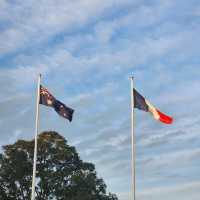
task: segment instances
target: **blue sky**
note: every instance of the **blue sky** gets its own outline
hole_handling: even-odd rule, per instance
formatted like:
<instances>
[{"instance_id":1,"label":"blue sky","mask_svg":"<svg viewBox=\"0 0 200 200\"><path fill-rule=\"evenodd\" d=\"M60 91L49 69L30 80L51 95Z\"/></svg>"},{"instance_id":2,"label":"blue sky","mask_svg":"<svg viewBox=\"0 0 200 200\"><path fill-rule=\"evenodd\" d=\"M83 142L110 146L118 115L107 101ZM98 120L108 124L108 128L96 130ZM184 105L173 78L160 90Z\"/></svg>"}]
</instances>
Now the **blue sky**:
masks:
<instances>
[{"instance_id":1,"label":"blue sky","mask_svg":"<svg viewBox=\"0 0 200 200\"><path fill-rule=\"evenodd\" d=\"M136 88L162 111L174 116L174 124L168 127L154 120L151 115L140 111L135 112L137 148L136 166L137 196L139 200L189 200L199 200L200 175L199 171L200 161L200 108L199 104L200 94L199 90L200 78L200 53L199 49L200 41L200 0L162 0L77 0L73 1L63 0L56 1L50 0L29 0L25 1L17 0L0 0L0 140L0 145L16 142L18 138L31 139L34 135L35 97L37 74L42 72L42 83L60 100L75 109L74 121L70 124L61 118L52 110L43 106L40 107L40 130L55 130L66 137L70 145L75 145L83 160L93 162L96 166L98 175L104 178L109 191L116 193L120 200L128 200L130 195L130 160L131 156L130 125L130 85L129 76L134 75Z\"/></svg>"}]
</instances>

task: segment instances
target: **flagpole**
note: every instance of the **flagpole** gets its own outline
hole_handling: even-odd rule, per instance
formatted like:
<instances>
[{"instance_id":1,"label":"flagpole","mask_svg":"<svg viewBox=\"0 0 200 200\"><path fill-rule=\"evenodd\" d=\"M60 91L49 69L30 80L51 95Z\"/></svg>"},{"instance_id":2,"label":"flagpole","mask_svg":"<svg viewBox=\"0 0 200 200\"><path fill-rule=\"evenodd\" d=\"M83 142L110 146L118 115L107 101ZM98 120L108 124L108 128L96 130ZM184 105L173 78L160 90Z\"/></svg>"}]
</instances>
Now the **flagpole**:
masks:
<instances>
[{"instance_id":1,"label":"flagpole","mask_svg":"<svg viewBox=\"0 0 200 200\"><path fill-rule=\"evenodd\" d=\"M33 169L32 183L32 187L31 200L35 200L35 188L36 170L37 154L37 140L39 125L39 108L40 92L40 86L41 78L41 74L39 74L38 79L37 92L36 105L36 109L35 126L35 139L34 152Z\"/></svg>"},{"instance_id":2,"label":"flagpole","mask_svg":"<svg viewBox=\"0 0 200 200\"><path fill-rule=\"evenodd\" d=\"M135 167L135 160L136 156L135 147L135 141L134 124L134 78L133 76L129 79L131 79L131 151L132 149L131 154L131 165L132 175L131 194L132 198L130 199L135 200L136 200L136 181L135 176L136 172Z\"/></svg>"}]
</instances>

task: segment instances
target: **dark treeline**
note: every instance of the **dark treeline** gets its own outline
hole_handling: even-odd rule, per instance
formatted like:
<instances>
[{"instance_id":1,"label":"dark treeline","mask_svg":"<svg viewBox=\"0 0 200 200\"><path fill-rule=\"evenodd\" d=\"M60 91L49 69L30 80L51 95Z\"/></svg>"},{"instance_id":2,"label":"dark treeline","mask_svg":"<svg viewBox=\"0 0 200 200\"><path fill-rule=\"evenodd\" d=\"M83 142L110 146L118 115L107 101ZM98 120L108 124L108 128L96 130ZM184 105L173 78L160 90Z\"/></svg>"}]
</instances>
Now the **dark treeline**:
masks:
<instances>
[{"instance_id":1,"label":"dark treeline","mask_svg":"<svg viewBox=\"0 0 200 200\"><path fill-rule=\"evenodd\" d=\"M106 185L102 179L97 177L97 174L95 170L95 166L91 163L83 162L80 158L74 147L68 145L66 139L57 133L52 131L50 132L43 132L38 137L38 148L36 182L36 200L114 200L118 200L117 196L111 193L107 194L106 189ZM0 155L0 199L5 200L29 200L31 193L32 171L33 164L34 140L31 141L19 140L17 142L11 145L7 145L3 147L3 151Z\"/></svg>"}]
</instances>

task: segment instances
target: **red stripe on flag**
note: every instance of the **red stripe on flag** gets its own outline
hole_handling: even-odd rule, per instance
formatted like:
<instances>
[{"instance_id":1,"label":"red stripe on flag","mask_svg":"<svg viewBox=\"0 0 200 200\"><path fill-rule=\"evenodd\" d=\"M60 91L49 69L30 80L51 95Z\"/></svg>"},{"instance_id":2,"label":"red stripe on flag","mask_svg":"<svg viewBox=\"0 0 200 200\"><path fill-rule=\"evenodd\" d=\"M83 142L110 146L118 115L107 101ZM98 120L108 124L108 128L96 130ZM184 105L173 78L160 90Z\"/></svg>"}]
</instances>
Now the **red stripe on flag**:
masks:
<instances>
[{"instance_id":1,"label":"red stripe on flag","mask_svg":"<svg viewBox=\"0 0 200 200\"><path fill-rule=\"evenodd\" d=\"M173 120L173 118L169 116L168 116L156 109L157 113L158 111L159 116L159 120L164 123L167 124L172 124Z\"/></svg>"}]
</instances>

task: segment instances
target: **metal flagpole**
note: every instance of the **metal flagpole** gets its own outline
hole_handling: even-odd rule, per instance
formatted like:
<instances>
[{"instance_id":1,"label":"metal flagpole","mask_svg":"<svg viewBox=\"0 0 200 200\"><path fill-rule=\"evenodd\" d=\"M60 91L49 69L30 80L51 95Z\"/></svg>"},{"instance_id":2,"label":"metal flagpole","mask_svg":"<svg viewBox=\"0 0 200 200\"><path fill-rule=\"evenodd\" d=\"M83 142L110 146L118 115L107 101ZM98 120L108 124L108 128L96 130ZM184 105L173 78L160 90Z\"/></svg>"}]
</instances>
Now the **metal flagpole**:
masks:
<instances>
[{"instance_id":1,"label":"metal flagpole","mask_svg":"<svg viewBox=\"0 0 200 200\"><path fill-rule=\"evenodd\" d=\"M36 174L36 170L37 154L37 138L38 134L39 120L39 108L40 92L40 86L41 78L41 74L39 74L38 79L37 91L36 108L35 129L35 138L34 153L33 170L32 183L32 187L31 200L35 200L35 184Z\"/></svg>"},{"instance_id":2,"label":"metal flagpole","mask_svg":"<svg viewBox=\"0 0 200 200\"><path fill-rule=\"evenodd\" d=\"M136 200L136 194L135 196L136 190L136 184L135 173L136 175L135 170L136 172L135 167L135 160L136 156L135 147L135 142L134 125L134 78L132 75L131 80L131 138L132 154L131 152L132 158L131 156L132 160L131 166L132 172L132 180L131 191L132 195L131 193L132 198L130 199L135 200Z\"/></svg>"}]
</instances>

